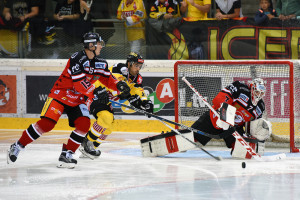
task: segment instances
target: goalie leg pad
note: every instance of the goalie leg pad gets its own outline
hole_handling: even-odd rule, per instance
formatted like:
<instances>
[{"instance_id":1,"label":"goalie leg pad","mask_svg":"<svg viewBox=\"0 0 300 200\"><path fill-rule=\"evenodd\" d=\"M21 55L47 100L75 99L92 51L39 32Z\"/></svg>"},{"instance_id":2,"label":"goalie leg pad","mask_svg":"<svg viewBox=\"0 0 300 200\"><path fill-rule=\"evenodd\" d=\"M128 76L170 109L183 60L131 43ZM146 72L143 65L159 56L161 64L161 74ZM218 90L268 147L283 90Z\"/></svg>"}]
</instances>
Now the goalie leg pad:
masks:
<instances>
[{"instance_id":1,"label":"goalie leg pad","mask_svg":"<svg viewBox=\"0 0 300 200\"><path fill-rule=\"evenodd\" d=\"M245 159L251 159L252 157L247 151L243 145L238 141L236 141L233 149L231 153L232 157L236 158ZM257 145L258 144L254 143L249 142L249 146L253 149L255 150Z\"/></svg>"},{"instance_id":2,"label":"goalie leg pad","mask_svg":"<svg viewBox=\"0 0 300 200\"><path fill-rule=\"evenodd\" d=\"M171 131L172 132L165 133L158 135L142 139L140 141L141 146L142 154L145 157L150 157L163 156L171 153L182 152L191 149L195 148L195 145L194 145L179 135L178 136L175 132ZM179 130L179 132L185 136L187 138L193 141L194 141L194 139L193 132L186 130Z\"/></svg>"}]
</instances>

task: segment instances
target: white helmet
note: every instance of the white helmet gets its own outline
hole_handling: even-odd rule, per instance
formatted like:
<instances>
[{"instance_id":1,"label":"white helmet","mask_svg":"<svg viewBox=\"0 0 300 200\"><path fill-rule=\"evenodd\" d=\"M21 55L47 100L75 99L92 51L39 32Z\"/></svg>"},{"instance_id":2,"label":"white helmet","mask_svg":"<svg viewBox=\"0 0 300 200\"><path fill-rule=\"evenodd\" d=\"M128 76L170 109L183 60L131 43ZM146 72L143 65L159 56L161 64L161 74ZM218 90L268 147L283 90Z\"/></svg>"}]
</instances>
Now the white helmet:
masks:
<instances>
[{"instance_id":1,"label":"white helmet","mask_svg":"<svg viewBox=\"0 0 300 200\"><path fill-rule=\"evenodd\" d=\"M250 84L251 92L251 97L252 103L255 107L259 101L265 96L266 90L266 89L263 79L259 78L255 78L257 79L254 79L252 83Z\"/></svg>"}]
</instances>

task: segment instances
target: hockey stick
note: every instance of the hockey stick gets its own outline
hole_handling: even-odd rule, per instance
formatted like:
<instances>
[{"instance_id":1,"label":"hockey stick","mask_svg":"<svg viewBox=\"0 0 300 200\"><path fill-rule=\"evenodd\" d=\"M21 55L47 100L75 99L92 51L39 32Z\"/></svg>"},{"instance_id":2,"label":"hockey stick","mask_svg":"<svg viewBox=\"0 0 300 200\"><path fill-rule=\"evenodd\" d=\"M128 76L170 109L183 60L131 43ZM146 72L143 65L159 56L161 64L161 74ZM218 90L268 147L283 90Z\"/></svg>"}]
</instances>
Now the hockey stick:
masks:
<instances>
[{"instance_id":1,"label":"hockey stick","mask_svg":"<svg viewBox=\"0 0 300 200\"><path fill-rule=\"evenodd\" d=\"M200 131L191 127L189 127L185 125L178 123L172 121L161 117L151 113L145 111L134 107L135 106L130 105L126 105L112 100L109 100L110 102L118 105L135 111L157 119L161 121L163 121L177 126L181 127L185 129L187 129L196 133L199 134L206 136L210 138L220 139L222 138L218 135L214 135Z\"/></svg>"},{"instance_id":2,"label":"hockey stick","mask_svg":"<svg viewBox=\"0 0 300 200\"><path fill-rule=\"evenodd\" d=\"M263 157L256 153L249 145L240 135L236 130L232 135L234 136L236 140L240 142L241 144L254 159L260 161L273 161L282 159L286 158L286 155L284 153L272 156L263 156ZM205 105L209 107L212 112L219 118L220 117L219 115L216 111L204 98L189 82L184 76L182 79L193 91L204 103ZM234 129L234 125L232 123L232 125L230 124Z\"/></svg>"},{"instance_id":3,"label":"hockey stick","mask_svg":"<svg viewBox=\"0 0 300 200\"><path fill-rule=\"evenodd\" d=\"M199 148L204 152L215 159L219 161L223 160L221 159L223 158L219 157L213 155L201 147L200 145L186 137L178 131L163 121L160 120L164 125L168 127L172 130L177 134L181 136L183 138L189 142L193 144L198 148Z\"/></svg>"}]
</instances>

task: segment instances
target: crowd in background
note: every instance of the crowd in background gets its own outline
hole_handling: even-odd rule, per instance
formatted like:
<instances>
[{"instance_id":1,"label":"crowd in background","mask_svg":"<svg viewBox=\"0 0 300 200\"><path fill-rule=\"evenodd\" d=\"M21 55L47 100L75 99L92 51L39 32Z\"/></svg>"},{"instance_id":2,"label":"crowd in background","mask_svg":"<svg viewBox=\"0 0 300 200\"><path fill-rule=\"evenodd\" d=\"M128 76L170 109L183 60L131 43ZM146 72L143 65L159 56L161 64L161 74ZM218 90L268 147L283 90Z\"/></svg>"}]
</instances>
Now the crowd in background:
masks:
<instances>
[{"instance_id":1,"label":"crowd in background","mask_svg":"<svg viewBox=\"0 0 300 200\"><path fill-rule=\"evenodd\" d=\"M124 21L124 26L126 30L127 40L129 42L131 51L140 52L141 46L145 44L145 19L149 20L150 25L156 30L160 32L168 32L180 25L181 20L190 21L208 20L212 18L216 20L236 19L240 19L244 17L254 17L257 25L263 25L277 16L281 20L300 19L300 0L255 0L258 5L256 15L250 16L243 15L243 0L143 0L123 0L103 1L95 0L91 4L90 0L0 0L1 15L0 16L0 29L9 29L17 31L28 30L32 37L32 46L37 45L52 45L59 38L63 40L64 47L79 43L82 36L85 32L93 31L93 26L98 22L92 21L96 19L118 19ZM56 28L59 27L63 29L62 35L57 35ZM106 43L108 39L104 37Z\"/></svg>"}]
</instances>

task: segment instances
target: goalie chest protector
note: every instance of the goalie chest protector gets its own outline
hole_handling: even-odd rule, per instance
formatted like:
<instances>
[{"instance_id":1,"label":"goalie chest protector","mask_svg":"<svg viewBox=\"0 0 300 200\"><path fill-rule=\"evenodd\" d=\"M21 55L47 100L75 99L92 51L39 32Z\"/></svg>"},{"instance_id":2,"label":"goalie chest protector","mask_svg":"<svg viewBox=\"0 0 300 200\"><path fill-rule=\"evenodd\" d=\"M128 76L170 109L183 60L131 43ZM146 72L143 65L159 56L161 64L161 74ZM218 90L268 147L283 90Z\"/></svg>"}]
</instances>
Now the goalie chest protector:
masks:
<instances>
[{"instance_id":1,"label":"goalie chest protector","mask_svg":"<svg viewBox=\"0 0 300 200\"><path fill-rule=\"evenodd\" d=\"M171 131L172 132L163 133L153 136L141 139L140 142L143 157L150 157L163 156L172 153L180 152L195 148L194 144L191 143L185 139L181 136L176 134L175 132ZM193 132L192 132L188 130L177 130L187 138L193 141L194 141L194 137Z\"/></svg>"}]
</instances>

